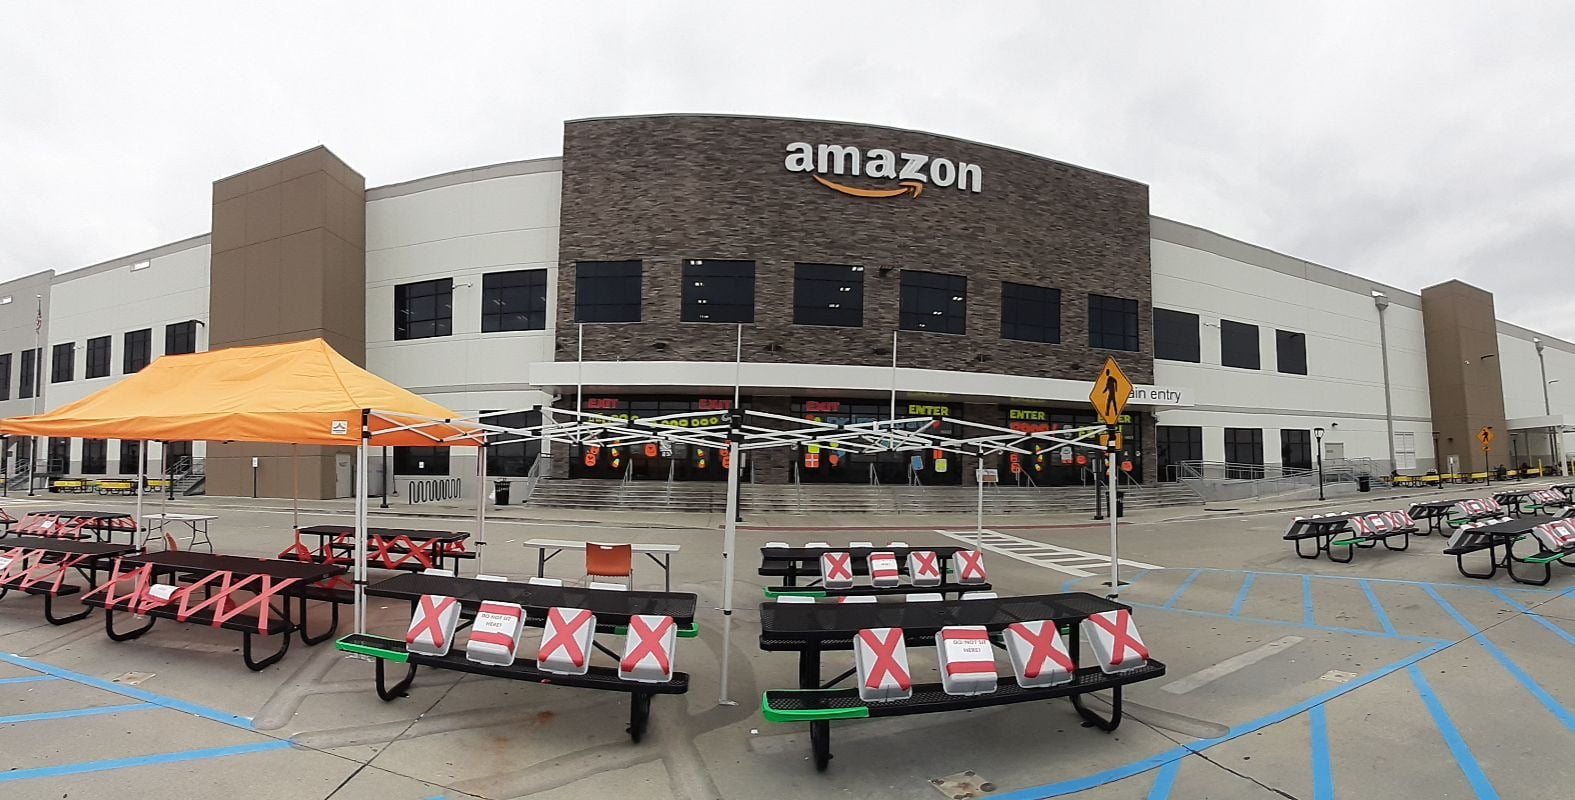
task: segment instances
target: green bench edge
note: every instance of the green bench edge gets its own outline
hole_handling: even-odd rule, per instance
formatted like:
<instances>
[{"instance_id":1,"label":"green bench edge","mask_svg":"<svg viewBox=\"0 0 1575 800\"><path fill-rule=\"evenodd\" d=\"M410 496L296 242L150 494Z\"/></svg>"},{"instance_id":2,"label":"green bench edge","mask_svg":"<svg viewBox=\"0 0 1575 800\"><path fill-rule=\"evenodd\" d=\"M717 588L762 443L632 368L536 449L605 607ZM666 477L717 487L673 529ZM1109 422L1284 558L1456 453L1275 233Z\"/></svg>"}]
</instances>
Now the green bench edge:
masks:
<instances>
[{"instance_id":1,"label":"green bench edge","mask_svg":"<svg viewBox=\"0 0 1575 800\"><path fill-rule=\"evenodd\" d=\"M763 693L761 702L762 714L767 721L778 723L786 723L827 720L864 719L869 717L869 710L865 706L831 709L778 710L771 707L769 703L769 693ZM826 690L808 689L789 689L785 690L773 690L779 692L821 692Z\"/></svg>"},{"instance_id":2,"label":"green bench edge","mask_svg":"<svg viewBox=\"0 0 1575 800\"><path fill-rule=\"evenodd\" d=\"M684 626L677 626L677 638L697 638L699 635L699 627L697 622L692 622ZM613 635L627 636L627 626L613 626L612 631Z\"/></svg>"},{"instance_id":3,"label":"green bench edge","mask_svg":"<svg viewBox=\"0 0 1575 800\"><path fill-rule=\"evenodd\" d=\"M773 599L785 596L792 596L818 598L824 598L828 596L825 590L804 589L800 589L784 591L775 591L769 588L764 588L763 591L766 598Z\"/></svg>"},{"instance_id":4,"label":"green bench edge","mask_svg":"<svg viewBox=\"0 0 1575 800\"><path fill-rule=\"evenodd\" d=\"M336 649L351 653L373 657L398 663L408 663L408 653L348 641L344 638L335 642ZM394 640L377 637L367 637L393 643Z\"/></svg>"}]
</instances>

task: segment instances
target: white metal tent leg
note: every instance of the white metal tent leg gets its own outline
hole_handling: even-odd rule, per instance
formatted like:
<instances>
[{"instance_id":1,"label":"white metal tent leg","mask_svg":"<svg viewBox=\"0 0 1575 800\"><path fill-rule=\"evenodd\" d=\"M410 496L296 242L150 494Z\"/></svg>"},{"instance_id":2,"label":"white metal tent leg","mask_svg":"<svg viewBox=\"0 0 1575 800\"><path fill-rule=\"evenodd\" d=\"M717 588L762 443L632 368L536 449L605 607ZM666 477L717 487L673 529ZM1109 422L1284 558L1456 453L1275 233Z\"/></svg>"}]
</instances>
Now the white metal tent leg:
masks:
<instances>
[{"instance_id":1,"label":"white metal tent leg","mask_svg":"<svg viewBox=\"0 0 1575 800\"><path fill-rule=\"evenodd\" d=\"M485 523L487 495L486 490L487 476L487 449L485 445L476 447L478 463L477 472L478 476L477 509L476 572L485 575L486 540Z\"/></svg>"},{"instance_id":2,"label":"white metal tent leg","mask_svg":"<svg viewBox=\"0 0 1575 800\"><path fill-rule=\"evenodd\" d=\"M355 624L356 633L364 634L366 630L365 609L365 589L366 575L368 512L366 500L367 490L367 443L365 433L357 449L357 461L355 511L355 554L352 570L354 586Z\"/></svg>"},{"instance_id":3,"label":"white metal tent leg","mask_svg":"<svg viewBox=\"0 0 1575 800\"><path fill-rule=\"evenodd\" d=\"M1117 474L1117 453L1111 449L1107 454L1108 465L1107 472L1108 478L1106 511L1110 522L1110 590L1107 597L1114 599L1118 597L1120 589L1117 526L1117 490L1116 486ZM1112 442L1115 435L1111 434Z\"/></svg>"},{"instance_id":4,"label":"white metal tent leg","mask_svg":"<svg viewBox=\"0 0 1575 800\"><path fill-rule=\"evenodd\" d=\"M718 705L736 705L729 695L730 639L733 608L734 570L736 538L736 523L739 497L740 457L737 442L729 442L728 484L725 508L726 512L723 547L723 584L722 591L723 635L719 696Z\"/></svg>"},{"instance_id":5,"label":"white metal tent leg","mask_svg":"<svg viewBox=\"0 0 1575 800\"><path fill-rule=\"evenodd\" d=\"M300 528L299 521L299 505L298 501L299 495L298 470L298 446L292 443L292 529L298 532Z\"/></svg>"},{"instance_id":6,"label":"white metal tent leg","mask_svg":"<svg viewBox=\"0 0 1575 800\"><path fill-rule=\"evenodd\" d=\"M982 548L982 528L984 485L982 478L983 466L982 452L978 457L976 468L977 505L975 548Z\"/></svg>"},{"instance_id":7,"label":"white metal tent leg","mask_svg":"<svg viewBox=\"0 0 1575 800\"><path fill-rule=\"evenodd\" d=\"M145 483L146 467L146 441L141 441L138 447L138 474L136 488L135 512L133 530L134 537L141 535L143 523L143 488ZM134 539L131 544L140 544L140 542Z\"/></svg>"}]
</instances>

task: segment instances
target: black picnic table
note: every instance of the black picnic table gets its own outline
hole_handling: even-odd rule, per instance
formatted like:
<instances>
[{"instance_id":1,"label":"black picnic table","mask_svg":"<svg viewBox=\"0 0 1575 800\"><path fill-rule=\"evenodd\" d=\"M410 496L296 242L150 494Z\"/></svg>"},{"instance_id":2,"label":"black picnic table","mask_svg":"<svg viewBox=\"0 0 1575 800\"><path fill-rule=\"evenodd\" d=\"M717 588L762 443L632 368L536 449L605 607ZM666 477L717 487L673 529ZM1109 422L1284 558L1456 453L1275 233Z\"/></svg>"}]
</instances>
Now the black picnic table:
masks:
<instances>
[{"instance_id":1,"label":"black picnic table","mask_svg":"<svg viewBox=\"0 0 1575 800\"><path fill-rule=\"evenodd\" d=\"M140 552L136 545L27 535L18 535L0 542L0 559L7 559L6 565L0 568L0 599L11 591L44 596L44 616L50 624L61 625L85 618L93 609L89 607L78 613L61 617L54 615L53 605L55 597L80 593L83 588L66 582L70 570L76 570L88 583L89 590L97 586L97 572L108 567L106 561Z\"/></svg>"},{"instance_id":2,"label":"black picnic table","mask_svg":"<svg viewBox=\"0 0 1575 800\"><path fill-rule=\"evenodd\" d=\"M345 572L342 565L184 551L162 551L116 559L109 580L82 597L84 603L105 608L105 633L116 642L139 638L160 618L243 632L243 660L251 670L261 670L283 658L288 650L292 633L299 632L308 645L327 636L307 637L305 617L298 621L292 616L290 600L312 584ZM281 641L278 651L260 660L252 658L252 635L269 636L279 634ZM113 620L116 610L147 617L147 624L130 631L115 631ZM174 595L160 604L148 589L159 584L177 587ZM235 598L237 592L252 594L251 598ZM202 599L197 601L193 595L201 587ZM128 591L118 595L117 586Z\"/></svg>"},{"instance_id":3,"label":"black picnic table","mask_svg":"<svg viewBox=\"0 0 1575 800\"><path fill-rule=\"evenodd\" d=\"M851 557L851 568L855 575L868 575L868 558L871 553L890 552L898 559L899 571L906 572L906 559L910 552L935 552L943 576L954 573L946 567L959 551L972 551L972 547L952 545L923 545L873 546L843 546L807 547L761 547L762 561L758 574L783 578L783 590L799 586L799 577L809 579L811 585L820 582L820 557L827 552L848 553ZM915 587L906 585L891 590L895 592L922 591L942 591L941 587ZM991 587L987 584L973 584L964 586L948 586L947 591L958 589L989 591ZM867 593L880 593L870 588ZM773 594L792 592L767 592Z\"/></svg>"},{"instance_id":4,"label":"black picnic table","mask_svg":"<svg viewBox=\"0 0 1575 800\"><path fill-rule=\"evenodd\" d=\"M128 543L135 543L137 526L131 514L123 512L68 510L45 510L39 511L29 510L23 516L36 515L42 517L54 517L63 521L83 521L78 530L91 532L99 542L113 542L115 533L125 533L128 537ZM30 534L42 535L31 531L14 531L7 525L7 531L14 535Z\"/></svg>"},{"instance_id":5,"label":"black picnic table","mask_svg":"<svg viewBox=\"0 0 1575 800\"><path fill-rule=\"evenodd\" d=\"M1535 490L1531 489L1516 489L1492 493L1492 498L1496 501L1507 511L1518 517L1522 514L1521 502Z\"/></svg>"},{"instance_id":6,"label":"black picnic table","mask_svg":"<svg viewBox=\"0 0 1575 800\"><path fill-rule=\"evenodd\" d=\"M367 565L374 568L418 571L434 567L448 568L458 573L460 559L474 557L462 546L471 534L462 531L415 529L383 527L369 527L367 531ZM311 551L300 542L303 535L317 537L320 545L309 554L317 560L348 565L353 562L355 527L342 525L314 525L297 529L295 543L286 553Z\"/></svg>"},{"instance_id":7,"label":"black picnic table","mask_svg":"<svg viewBox=\"0 0 1575 800\"><path fill-rule=\"evenodd\" d=\"M1416 521L1427 520L1427 529L1418 531L1418 535L1425 536L1435 532L1443 535L1443 526L1449 515L1451 509L1464 498L1459 498L1450 500L1436 500L1413 503L1408 513Z\"/></svg>"},{"instance_id":8,"label":"black picnic table","mask_svg":"<svg viewBox=\"0 0 1575 800\"><path fill-rule=\"evenodd\" d=\"M697 597L691 593L594 589L412 573L402 573L366 587L368 595L409 601L413 613L422 595L453 597L460 601L462 617L472 618L483 601L514 603L525 608L524 624L544 628L549 610L555 607L591 610L596 618L596 632L624 635L632 615L670 616L679 629L679 637L692 638L699 634L694 622ZM649 718L651 697L655 694L681 694L688 691L689 675L675 671L671 680L664 683L640 682L620 678L615 668L591 666L585 675L564 675L541 670L534 661L518 660L509 665L484 664L468 660L463 652L453 651L442 657L406 651L403 641L356 633L339 640L338 649L371 657L376 661L376 689L385 702L403 696L413 681L418 665L501 678L631 694L629 734L637 743L643 735ZM386 685L385 661L407 664L407 674L393 686ZM595 648L610 653L598 642Z\"/></svg>"},{"instance_id":9,"label":"black picnic table","mask_svg":"<svg viewBox=\"0 0 1575 800\"><path fill-rule=\"evenodd\" d=\"M1126 605L1088 593L1063 593L998 598L907 603L761 603L761 650L799 653L799 690L767 691L763 702L775 710L793 711L851 709L865 705L854 688L832 688L855 672L850 669L827 683L821 677L821 653L853 650L855 638L862 629L901 628L907 646L932 646L942 627L980 625L995 634L1014 623L1049 620L1065 632L1068 653L1074 664L1079 664L1080 621L1094 614L1131 609ZM1070 684L1027 690L1010 681L1002 681L994 693L968 696L947 695L939 685L915 685L909 700L872 703L859 716L887 716L963 709L1068 696L1079 715L1092 725L1112 732L1122 719L1122 686L1164 675L1166 667L1151 659L1145 666L1129 671L1106 675L1099 667L1078 667ZM823 769L830 756L829 719L810 720L810 737L817 768ZM1103 718L1083 705L1080 694L1111 689L1112 715Z\"/></svg>"},{"instance_id":10,"label":"black picnic table","mask_svg":"<svg viewBox=\"0 0 1575 800\"><path fill-rule=\"evenodd\" d=\"M1571 502L1575 502L1575 483L1553 484L1550 488L1564 494Z\"/></svg>"},{"instance_id":11,"label":"black picnic table","mask_svg":"<svg viewBox=\"0 0 1575 800\"><path fill-rule=\"evenodd\" d=\"M1545 585L1551 578L1550 570L1540 581L1523 578L1515 574L1514 565L1517 561L1526 562L1513 556L1514 544L1538 525L1553 521L1556 517L1541 515L1530 515L1458 531L1443 552L1457 557L1457 568L1463 576L1479 579L1491 579L1500 567L1506 569L1514 581L1536 585ZM1463 555L1486 550L1490 558L1490 570L1486 573L1474 573L1464 568ZM1542 562L1546 570L1549 564Z\"/></svg>"},{"instance_id":12,"label":"black picnic table","mask_svg":"<svg viewBox=\"0 0 1575 800\"><path fill-rule=\"evenodd\" d=\"M1298 556L1307 559L1316 559L1320 553L1330 554L1331 561L1330 542L1340 534L1350 530L1349 519L1378 512L1368 511L1360 511L1312 517L1297 517L1281 539L1294 542ZM1316 547L1312 554L1303 553L1302 542L1308 539L1314 540Z\"/></svg>"}]
</instances>

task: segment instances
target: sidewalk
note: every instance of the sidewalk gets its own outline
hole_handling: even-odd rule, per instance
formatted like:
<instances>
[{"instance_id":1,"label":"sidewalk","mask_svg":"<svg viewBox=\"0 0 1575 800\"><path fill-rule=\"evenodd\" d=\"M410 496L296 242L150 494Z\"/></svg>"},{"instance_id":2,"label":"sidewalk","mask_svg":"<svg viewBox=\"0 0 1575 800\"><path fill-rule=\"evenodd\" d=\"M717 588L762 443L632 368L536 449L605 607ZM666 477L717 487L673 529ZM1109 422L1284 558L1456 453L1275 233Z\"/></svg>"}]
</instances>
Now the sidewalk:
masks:
<instances>
[{"instance_id":1,"label":"sidewalk","mask_svg":"<svg viewBox=\"0 0 1575 800\"><path fill-rule=\"evenodd\" d=\"M1539 488L1563 481L1561 477L1526 481L1393 490L1344 495L1322 501L1302 497L1261 499L1131 510L1121 518L1122 524L1147 524L1194 521L1265 514L1381 507L1388 511L1402 509L1414 500L1486 496L1504 487ZM487 506L487 520L600 525L653 529L720 529L724 523L723 513L620 511L555 508L518 504L505 507ZM975 514L747 514L739 529L769 531L973 529L978 524ZM169 512L206 513L228 510L284 513L293 509L289 498L190 496L168 501L161 495L144 495L144 514L159 513L167 505ZM1107 526L1109 521L1096 521L1086 512L1073 513L984 515L984 527L1001 530L1040 528L1091 528ZM475 520L476 506L463 502L404 503L393 497L385 510L380 497L370 499L372 515L453 520ZM54 504L130 509L136 504L132 497L42 493L30 498L19 494L0 501L0 508L11 504L13 516L31 506ZM351 498L299 501L301 514L353 516L354 507Z\"/></svg>"}]
</instances>

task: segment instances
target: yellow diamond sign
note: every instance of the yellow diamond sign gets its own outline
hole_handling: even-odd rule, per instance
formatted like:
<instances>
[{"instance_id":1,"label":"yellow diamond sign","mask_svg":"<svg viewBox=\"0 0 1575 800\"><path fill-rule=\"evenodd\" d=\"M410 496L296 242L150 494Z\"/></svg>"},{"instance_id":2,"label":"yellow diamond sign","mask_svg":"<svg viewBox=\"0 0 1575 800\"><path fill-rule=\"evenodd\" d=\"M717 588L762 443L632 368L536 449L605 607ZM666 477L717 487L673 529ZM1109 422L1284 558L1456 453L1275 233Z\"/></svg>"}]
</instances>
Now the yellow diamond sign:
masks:
<instances>
[{"instance_id":1,"label":"yellow diamond sign","mask_svg":"<svg viewBox=\"0 0 1575 800\"><path fill-rule=\"evenodd\" d=\"M1108 358L1096 381L1089 397L1092 406L1097 416L1108 425L1117 425L1133 389L1133 385L1117 364L1114 358Z\"/></svg>"}]
</instances>

